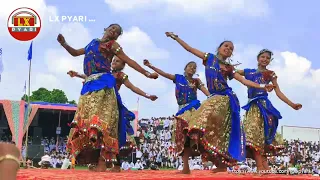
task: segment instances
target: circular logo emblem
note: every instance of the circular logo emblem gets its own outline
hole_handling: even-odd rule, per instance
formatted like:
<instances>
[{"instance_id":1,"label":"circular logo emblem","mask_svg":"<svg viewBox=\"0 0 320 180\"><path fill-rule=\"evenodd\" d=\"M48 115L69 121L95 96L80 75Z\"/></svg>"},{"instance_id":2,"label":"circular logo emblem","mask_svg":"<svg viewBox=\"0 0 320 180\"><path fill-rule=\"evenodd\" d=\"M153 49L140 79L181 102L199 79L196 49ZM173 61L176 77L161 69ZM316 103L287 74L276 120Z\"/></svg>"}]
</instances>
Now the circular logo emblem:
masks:
<instances>
[{"instance_id":1,"label":"circular logo emblem","mask_svg":"<svg viewBox=\"0 0 320 180\"><path fill-rule=\"evenodd\" d=\"M11 13L8 19L7 26L8 26L8 30L12 37L20 41L28 41L32 40L39 34L41 27L41 21L40 17L37 13L37 12L30 8L24 7L15 10Z\"/></svg>"}]
</instances>

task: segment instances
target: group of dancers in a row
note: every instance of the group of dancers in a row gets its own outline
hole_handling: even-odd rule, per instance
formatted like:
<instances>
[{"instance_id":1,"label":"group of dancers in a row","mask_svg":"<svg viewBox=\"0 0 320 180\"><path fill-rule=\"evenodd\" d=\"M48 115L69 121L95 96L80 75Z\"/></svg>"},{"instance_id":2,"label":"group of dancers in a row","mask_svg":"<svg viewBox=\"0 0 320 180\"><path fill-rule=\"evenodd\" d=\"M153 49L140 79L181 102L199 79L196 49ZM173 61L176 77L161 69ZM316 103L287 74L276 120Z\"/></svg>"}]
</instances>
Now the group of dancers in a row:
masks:
<instances>
[{"instance_id":1,"label":"group of dancers in a row","mask_svg":"<svg viewBox=\"0 0 320 180\"><path fill-rule=\"evenodd\" d=\"M192 61L187 63L182 74L169 74L151 64L148 60L144 60L144 65L153 70L154 74L149 72L127 56L116 40L122 33L122 27L117 24L112 24L104 30L104 36L100 39L93 39L86 47L79 49L75 49L68 45L63 36L59 34L57 40L72 56L84 55L84 74L80 74L74 71L67 72L72 77L79 77L84 79L77 110L72 124L67 145L68 151L77 158L77 164L95 164L90 169L94 171L105 171L108 164L113 164L112 171L120 172L120 156L128 155L128 137L134 133L130 123L135 117L123 104L118 91L123 84L137 94L154 101L158 98L154 95L150 95L141 90L130 82L127 75L122 71L126 64L147 77L153 79L158 79L158 74L174 82L176 97L179 109L176 115L174 137L177 151L182 157L184 165L182 172L186 174L190 173L188 161L190 156L202 155L203 161L212 161L216 166L215 172L227 171L227 167L249 158L254 158L256 162L258 171L269 170L267 156L281 152L282 147L275 139L278 124L278 120L282 118L278 110L274 108L268 97L268 93L274 90L280 99L296 110L302 109L302 105L294 103L287 98L280 90L275 72L266 68L272 60L273 53L269 50L265 49L259 52L257 56L258 67L251 69L237 70L229 59L232 55L235 45L230 41L225 41L220 44L216 54L203 52L190 46L175 34L167 32L166 36L176 41L186 50L201 59L205 70L207 86L202 83L199 78L194 78L197 68L197 63ZM240 113L240 105L236 95L228 84L228 80L235 79L248 87L248 104L242 107L246 112L244 120L241 124ZM197 98L197 89L204 93L208 98L201 103Z\"/></svg>"}]
</instances>

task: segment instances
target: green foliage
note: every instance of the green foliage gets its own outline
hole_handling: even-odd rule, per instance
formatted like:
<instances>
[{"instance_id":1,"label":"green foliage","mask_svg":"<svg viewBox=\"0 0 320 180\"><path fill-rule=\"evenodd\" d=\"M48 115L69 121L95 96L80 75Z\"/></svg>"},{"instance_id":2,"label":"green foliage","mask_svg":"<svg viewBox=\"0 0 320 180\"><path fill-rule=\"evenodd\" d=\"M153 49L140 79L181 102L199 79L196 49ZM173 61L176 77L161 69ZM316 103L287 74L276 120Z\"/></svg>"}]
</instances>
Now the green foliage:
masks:
<instances>
[{"instance_id":1,"label":"green foliage","mask_svg":"<svg viewBox=\"0 0 320 180\"><path fill-rule=\"evenodd\" d=\"M70 101L67 103L72 104L77 105L76 101L74 100Z\"/></svg>"},{"instance_id":2,"label":"green foliage","mask_svg":"<svg viewBox=\"0 0 320 180\"><path fill-rule=\"evenodd\" d=\"M33 102L39 102L58 103L62 103L66 104L67 103L76 105L76 103L74 100L70 101L68 101L68 99L64 91L63 91L59 89L53 89L52 91L48 90L47 89L42 87L35 91L33 91L31 96L30 97L30 101ZM28 101L28 97L27 95L23 95L22 100Z\"/></svg>"}]
</instances>

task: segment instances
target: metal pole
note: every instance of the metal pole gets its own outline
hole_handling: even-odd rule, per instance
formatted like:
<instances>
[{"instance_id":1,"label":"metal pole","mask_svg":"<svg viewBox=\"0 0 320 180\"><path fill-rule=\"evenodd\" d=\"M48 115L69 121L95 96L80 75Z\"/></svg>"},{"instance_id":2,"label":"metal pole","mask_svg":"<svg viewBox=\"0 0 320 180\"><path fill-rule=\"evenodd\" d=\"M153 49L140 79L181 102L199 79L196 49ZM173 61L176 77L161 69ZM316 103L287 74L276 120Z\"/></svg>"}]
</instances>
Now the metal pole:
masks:
<instances>
[{"instance_id":1,"label":"metal pole","mask_svg":"<svg viewBox=\"0 0 320 180\"><path fill-rule=\"evenodd\" d=\"M26 129L27 128L26 132L25 136L26 134L25 147L25 156L24 165L26 168L26 162L28 155L28 140L29 124L29 120L30 114L29 114L31 109L30 105L30 101L31 87L30 89L31 85L31 60L29 60L29 68L28 85L28 99L27 103L28 101L27 108L27 114L28 122L27 120L27 125Z\"/></svg>"},{"instance_id":2,"label":"metal pole","mask_svg":"<svg viewBox=\"0 0 320 180\"><path fill-rule=\"evenodd\" d=\"M58 151L59 138L59 134L57 134L56 147L56 151ZM60 127L61 117L61 110L59 113L59 118L58 127Z\"/></svg>"},{"instance_id":3,"label":"metal pole","mask_svg":"<svg viewBox=\"0 0 320 180\"><path fill-rule=\"evenodd\" d=\"M139 121L138 123L139 120L138 119L139 117L136 117L136 119L134 123L135 128L134 126L135 133L134 131L134 136L137 137L137 132L136 132L138 125ZM139 116L139 101L140 103L139 98L138 96L137 107L137 115Z\"/></svg>"}]
</instances>

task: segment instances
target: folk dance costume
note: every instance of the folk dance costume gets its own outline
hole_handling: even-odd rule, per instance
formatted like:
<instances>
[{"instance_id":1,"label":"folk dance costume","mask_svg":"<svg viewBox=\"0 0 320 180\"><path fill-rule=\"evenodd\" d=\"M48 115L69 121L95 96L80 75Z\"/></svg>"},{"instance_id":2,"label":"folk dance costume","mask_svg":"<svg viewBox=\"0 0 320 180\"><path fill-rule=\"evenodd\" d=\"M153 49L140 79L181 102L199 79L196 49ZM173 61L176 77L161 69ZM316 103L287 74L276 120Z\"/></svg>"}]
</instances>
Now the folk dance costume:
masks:
<instances>
[{"instance_id":1,"label":"folk dance costume","mask_svg":"<svg viewBox=\"0 0 320 180\"><path fill-rule=\"evenodd\" d=\"M185 146L191 146L190 141L186 135L186 130L188 130L188 121L192 119L193 115L193 113L201 106L200 102L197 98L197 89L199 89L204 85L199 78L194 78L189 82L186 78L186 77L182 75L176 74L173 82L174 82L176 86L175 90L175 94L177 102L179 106L178 112L176 114L179 118L176 119L175 127L175 131L173 135L173 137L175 140L177 153L180 155L182 154Z\"/></svg>"},{"instance_id":2,"label":"folk dance costume","mask_svg":"<svg viewBox=\"0 0 320 180\"><path fill-rule=\"evenodd\" d=\"M279 119L283 118L282 117L279 111L273 106L268 97L268 93L263 89L259 89L248 87L248 96L249 100L248 104L242 107L246 112L244 122L244 130L246 134L246 138L247 156L252 158L254 152L258 152L262 155L279 155L284 148L285 147L279 144L281 140L275 140ZM276 76L273 71L267 70L262 72L257 69L245 69L244 74L245 78L259 84L269 84Z\"/></svg>"},{"instance_id":3,"label":"folk dance costume","mask_svg":"<svg viewBox=\"0 0 320 180\"><path fill-rule=\"evenodd\" d=\"M128 78L128 76L124 73L120 71L113 71L112 73L115 78L116 82L116 88L115 86L119 115L119 126L118 124L119 130L119 146L120 150L119 155L123 157L124 157L131 153L136 144L134 139L132 136L134 133L133 127L131 126L130 122L134 120L135 118L135 114L127 109L123 104L122 101L119 91L121 86ZM86 75L79 75L77 72L71 71L68 74L72 77L76 76L85 79L87 79Z\"/></svg>"},{"instance_id":4,"label":"folk dance costume","mask_svg":"<svg viewBox=\"0 0 320 180\"><path fill-rule=\"evenodd\" d=\"M77 159L78 164L93 164L98 162L99 155L107 161L116 161L119 153L118 131L119 117L116 89L115 90L116 81L114 77L111 73L111 61L114 55L111 49L113 44L116 41L101 42L97 39L93 39L85 48L84 67L84 72L87 78L82 88L77 110L74 119L71 124L71 129L69 135L67 146L67 150Z\"/></svg>"},{"instance_id":5,"label":"folk dance costume","mask_svg":"<svg viewBox=\"0 0 320 180\"><path fill-rule=\"evenodd\" d=\"M121 87L122 84L128 79L128 75L121 71L113 71L113 73L112 73L116 80L116 92L118 105L119 115L119 138L120 156L125 157L132 153L133 148L136 146L135 139L131 136L134 134L134 130L132 126L131 127L131 123L135 118L135 114L127 109L122 102L121 95L120 97L119 91Z\"/></svg>"},{"instance_id":6,"label":"folk dance costume","mask_svg":"<svg viewBox=\"0 0 320 180\"><path fill-rule=\"evenodd\" d=\"M202 158L219 164L222 163L226 165L231 165L239 161L243 161L245 158L245 138L241 128L240 119L240 107L238 99L236 95L228 85L226 79L233 79L234 70L233 66L223 61L220 61L215 55L207 53L203 62L205 69L208 90L212 95L202 103L198 110L194 111L190 118L186 118L183 114L177 117L181 121L185 121L188 125L188 135L194 143L193 148L197 148L202 154ZM225 64L227 70L221 69L220 68L219 62ZM222 121L217 119L217 117L223 117Z\"/></svg>"}]
</instances>

